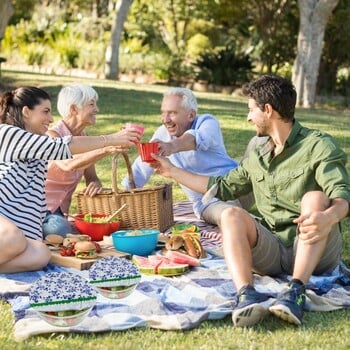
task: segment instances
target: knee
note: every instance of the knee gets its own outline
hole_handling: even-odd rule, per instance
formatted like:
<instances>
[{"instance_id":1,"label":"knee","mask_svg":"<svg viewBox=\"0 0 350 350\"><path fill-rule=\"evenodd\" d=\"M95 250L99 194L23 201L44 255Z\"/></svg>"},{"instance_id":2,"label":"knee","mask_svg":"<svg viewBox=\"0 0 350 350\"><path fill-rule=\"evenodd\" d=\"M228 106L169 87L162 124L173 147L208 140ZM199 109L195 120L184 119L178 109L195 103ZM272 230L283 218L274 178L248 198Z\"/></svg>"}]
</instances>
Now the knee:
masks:
<instances>
[{"instance_id":1,"label":"knee","mask_svg":"<svg viewBox=\"0 0 350 350\"><path fill-rule=\"evenodd\" d=\"M51 253L48 249L47 251L43 252L38 260L34 263L33 270L39 270L47 266L50 261L51 257Z\"/></svg>"},{"instance_id":2,"label":"knee","mask_svg":"<svg viewBox=\"0 0 350 350\"><path fill-rule=\"evenodd\" d=\"M330 205L330 199L321 191L310 191L306 193L305 193L301 201L301 210L302 212L306 210L323 210L327 209Z\"/></svg>"},{"instance_id":3,"label":"knee","mask_svg":"<svg viewBox=\"0 0 350 350\"><path fill-rule=\"evenodd\" d=\"M234 219L232 218L242 217L246 212L244 209L238 206L236 207L229 207L224 209L221 214L221 220Z\"/></svg>"},{"instance_id":4,"label":"knee","mask_svg":"<svg viewBox=\"0 0 350 350\"><path fill-rule=\"evenodd\" d=\"M39 270L45 267L49 262L51 258L51 252L45 244L39 241L33 241L30 243L34 246L33 252L35 252L36 253L31 255L35 255L35 259L33 256L29 264L30 265L29 269L35 271L35 270Z\"/></svg>"},{"instance_id":5,"label":"knee","mask_svg":"<svg viewBox=\"0 0 350 350\"><path fill-rule=\"evenodd\" d=\"M10 259L16 256L21 253L25 250L27 245L27 241L22 231L14 224L6 218L0 217L0 247L4 249L1 254L2 258L6 256L9 260Z\"/></svg>"}]
</instances>

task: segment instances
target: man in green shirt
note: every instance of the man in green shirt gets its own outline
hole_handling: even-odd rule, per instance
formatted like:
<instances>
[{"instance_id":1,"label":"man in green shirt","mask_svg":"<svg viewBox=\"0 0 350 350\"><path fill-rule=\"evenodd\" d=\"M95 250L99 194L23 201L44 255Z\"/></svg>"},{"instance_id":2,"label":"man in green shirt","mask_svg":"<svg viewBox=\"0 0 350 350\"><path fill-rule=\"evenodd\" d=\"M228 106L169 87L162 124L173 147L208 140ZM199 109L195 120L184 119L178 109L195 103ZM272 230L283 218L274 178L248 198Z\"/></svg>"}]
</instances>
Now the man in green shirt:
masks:
<instances>
[{"instance_id":1,"label":"man in green shirt","mask_svg":"<svg viewBox=\"0 0 350 350\"><path fill-rule=\"evenodd\" d=\"M223 247L226 263L238 293L237 305L233 311L232 318L235 326L249 326L258 322L269 312L288 322L299 325L302 319L305 300L305 286L312 274L320 274L335 268L340 262L342 245L339 222L349 214L350 190L350 180L345 166L347 158L345 153L339 148L332 137L319 131L307 129L294 119L296 92L291 82L281 77L265 75L244 86L243 90L248 99L248 121L254 125L258 136L267 136L266 142L252 150L239 166L224 176L210 177L194 174L175 167L165 158L156 156L158 162L153 165L157 172L201 193L209 192L222 200L231 200L253 191L256 201L256 206L263 219L257 220L241 207L226 208L221 215L221 228L223 236ZM265 294L255 290L252 271L261 274L275 276L282 273L292 274L288 289L282 292L274 302Z\"/></svg>"}]
</instances>

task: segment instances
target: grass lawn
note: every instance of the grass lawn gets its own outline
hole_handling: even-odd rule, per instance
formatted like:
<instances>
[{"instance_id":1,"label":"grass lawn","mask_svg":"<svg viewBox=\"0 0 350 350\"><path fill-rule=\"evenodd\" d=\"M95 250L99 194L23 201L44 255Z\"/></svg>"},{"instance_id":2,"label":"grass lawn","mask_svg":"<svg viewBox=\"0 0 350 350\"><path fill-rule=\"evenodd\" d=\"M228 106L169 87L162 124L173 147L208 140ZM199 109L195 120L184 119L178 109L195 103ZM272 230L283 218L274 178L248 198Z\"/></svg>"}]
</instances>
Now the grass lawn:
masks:
<instances>
[{"instance_id":1,"label":"grass lawn","mask_svg":"<svg viewBox=\"0 0 350 350\"><path fill-rule=\"evenodd\" d=\"M221 349L348 349L350 345L350 319L348 310L317 313L313 312L306 312L302 326L298 328L284 323L272 317L266 319L263 323L248 329L233 329L230 316L222 320L203 322L198 328L188 331L163 331L144 328L98 334L56 334L32 337L25 342L17 343L12 337L14 320L8 304L0 303L0 349L94 349ZM4 70L0 82L0 90L4 87L15 87L23 85L33 85L45 88L53 97L53 113L57 117L56 97L63 84L74 82L85 82L95 87L99 94L99 114L96 127L89 129L90 134L112 133L118 130L127 121L143 124L146 128L144 140L148 139L159 124L159 111L162 95L167 87L155 85L136 85L110 81L34 74ZM199 113L209 112L215 115L221 123L228 152L233 158L240 159L248 141L254 134L253 128L246 121L247 107L246 100L224 95L209 93L196 93L199 104ZM350 155L350 114L337 110L314 109L316 110L298 110L296 116L305 126L322 129L333 135L345 151ZM111 158L108 157L97 163L98 174L106 187L111 187ZM350 267L350 220L346 219L342 224L344 241L343 246L343 260ZM175 183L174 190L175 200L181 200L186 198ZM118 171L118 180L125 174L125 168L121 161ZM155 183L166 180L156 176L151 180ZM137 156L134 148L130 153L131 161Z\"/></svg>"}]
</instances>

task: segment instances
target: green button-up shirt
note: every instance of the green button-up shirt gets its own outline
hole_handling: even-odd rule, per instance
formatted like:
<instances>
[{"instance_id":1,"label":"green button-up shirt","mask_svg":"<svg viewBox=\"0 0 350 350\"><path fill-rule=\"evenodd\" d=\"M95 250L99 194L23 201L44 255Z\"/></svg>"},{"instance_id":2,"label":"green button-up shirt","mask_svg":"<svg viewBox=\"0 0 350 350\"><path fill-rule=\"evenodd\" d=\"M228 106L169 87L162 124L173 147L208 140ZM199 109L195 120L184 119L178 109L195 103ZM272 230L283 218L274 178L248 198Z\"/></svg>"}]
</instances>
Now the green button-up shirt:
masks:
<instances>
[{"instance_id":1,"label":"green button-up shirt","mask_svg":"<svg viewBox=\"0 0 350 350\"><path fill-rule=\"evenodd\" d=\"M330 199L343 198L350 202L350 182L346 166L347 156L339 147L331 136L316 130L312 130L302 126L296 120L282 150L276 155L272 156L273 144L271 140L251 151L238 167L224 176L210 177L208 185L208 189L216 183L218 187L217 197L223 200L231 200L253 191L255 196L257 209L262 216L264 225L277 234L286 246L292 246L296 233L296 226L292 221L300 215L300 205L302 197L306 192L316 190L324 192Z\"/></svg>"}]
</instances>

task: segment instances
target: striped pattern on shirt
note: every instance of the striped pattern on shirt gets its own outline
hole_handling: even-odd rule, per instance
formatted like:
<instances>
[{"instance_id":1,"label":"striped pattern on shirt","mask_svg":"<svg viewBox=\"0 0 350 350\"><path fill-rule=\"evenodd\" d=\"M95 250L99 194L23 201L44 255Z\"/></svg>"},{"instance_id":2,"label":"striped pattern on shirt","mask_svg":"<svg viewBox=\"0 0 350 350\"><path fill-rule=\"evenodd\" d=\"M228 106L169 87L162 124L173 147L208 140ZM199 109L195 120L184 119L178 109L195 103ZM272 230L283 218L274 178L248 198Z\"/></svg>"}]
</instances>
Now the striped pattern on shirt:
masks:
<instances>
[{"instance_id":1,"label":"striped pattern on shirt","mask_svg":"<svg viewBox=\"0 0 350 350\"><path fill-rule=\"evenodd\" d=\"M47 161L54 159L66 159L71 157L71 153L67 145L70 141L71 137L63 138L51 138L45 135L43 136L30 133L22 129L8 125L2 124L0 127L0 215L4 216L16 224L18 228L22 230L26 237L34 239L42 240L42 223L46 213L45 188L45 180L47 168Z\"/></svg>"}]
</instances>

